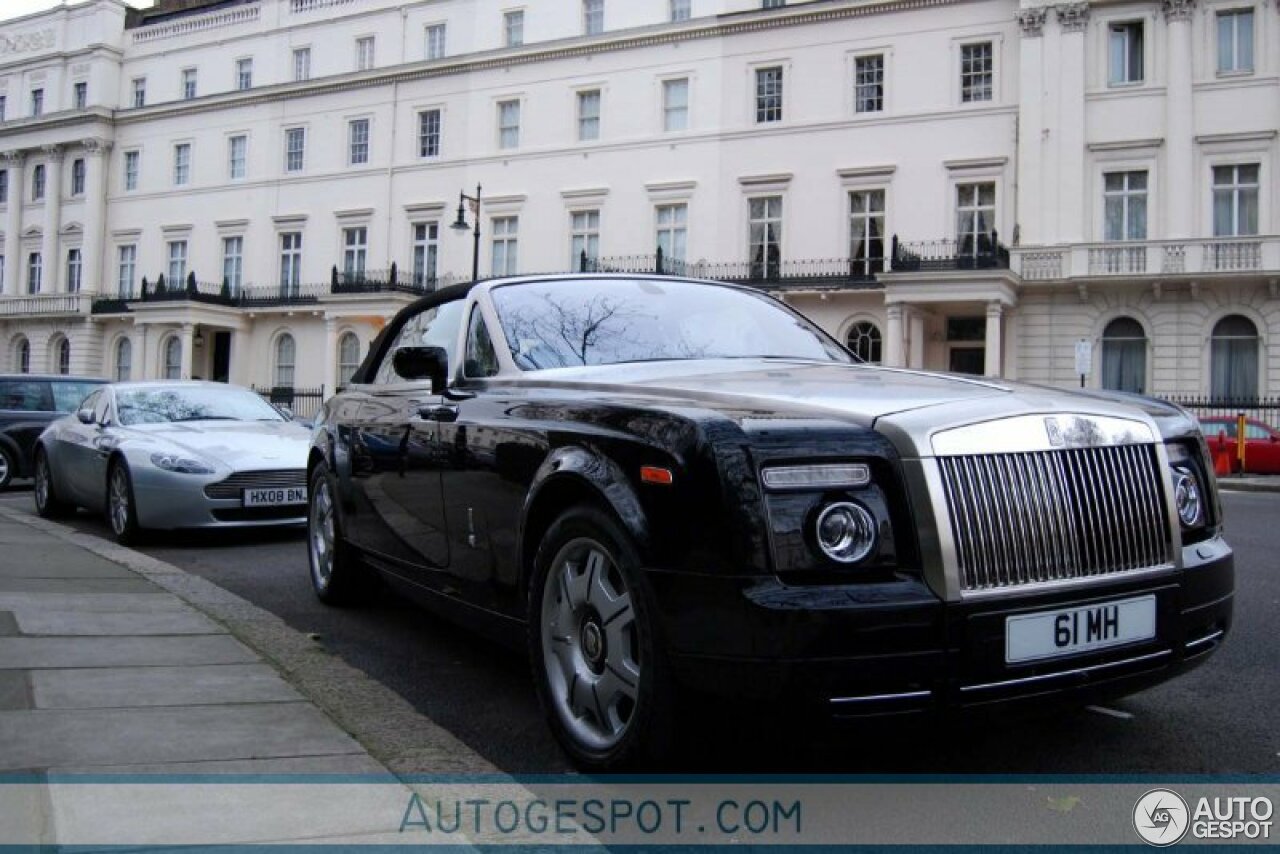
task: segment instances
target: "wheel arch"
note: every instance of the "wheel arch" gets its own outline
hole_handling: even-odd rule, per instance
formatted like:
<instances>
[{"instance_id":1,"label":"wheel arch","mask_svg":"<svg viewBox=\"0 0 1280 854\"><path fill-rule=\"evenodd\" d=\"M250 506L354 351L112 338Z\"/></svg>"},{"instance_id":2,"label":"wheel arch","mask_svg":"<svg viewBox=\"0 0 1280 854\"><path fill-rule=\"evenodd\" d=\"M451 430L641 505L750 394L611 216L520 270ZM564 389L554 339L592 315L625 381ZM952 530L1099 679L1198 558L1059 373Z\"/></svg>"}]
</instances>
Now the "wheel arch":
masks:
<instances>
[{"instance_id":1,"label":"wheel arch","mask_svg":"<svg viewBox=\"0 0 1280 854\"><path fill-rule=\"evenodd\" d=\"M35 448L39 446L39 440L32 447L31 460L26 461L16 441L10 436L4 433L0 433L0 446L8 455L12 462L14 470L12 476L13 478L26 477L32 475L34 468L34 458ZM28 466L24 470L24 463Z\"/></svg>"}]
</instances>

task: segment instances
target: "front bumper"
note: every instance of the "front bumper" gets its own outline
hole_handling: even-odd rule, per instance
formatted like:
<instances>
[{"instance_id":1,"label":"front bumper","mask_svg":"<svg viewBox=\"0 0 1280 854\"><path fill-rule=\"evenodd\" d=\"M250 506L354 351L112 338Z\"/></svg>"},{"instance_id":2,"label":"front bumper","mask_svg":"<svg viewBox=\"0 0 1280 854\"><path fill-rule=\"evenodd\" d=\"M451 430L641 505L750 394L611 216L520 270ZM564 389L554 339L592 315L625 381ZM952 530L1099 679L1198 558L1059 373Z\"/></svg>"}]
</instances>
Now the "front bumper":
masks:
<instances>
[{"instance_id":1,"label":"front bumper","mask_svg":"<svg viewBox=\"0 0 1280 854\"><path fill-rule=\"evenodd\" d=\"M1231 626L1234 584L1233 553L1220 538L1185 548L1183 570L1128 578L1122 576L1065 589L943 603L919 578L905 577L886 583L813 587L786 586L774 578L723 578L651 571L648 576L656 596L677 678L690 686L731 697L805 704L839 717L904 713L1040 700L1081 702L1138 691L1201 664L1221 645ZM1149 641L1026 664L1005 664L1005 619L1012 615L1113 601L1147 594L1156 596L1156 636Z\"/></svg>"},{"instance_id":2,"label":"front bumper","mask_svg":"<svg viewBox=\"0 0 1280 854\"><path fill-rule=\"evenodd\" d=\"M256 508L245 507L240 499L210 499L205 494L205 487L224 479L226 474L194 475L167 472L157 469L135 469L131 471L139 524L142 528L164 530L206 528L243 528L306 524L307 505L303 504Z\"/></svg>"}]
</instances>

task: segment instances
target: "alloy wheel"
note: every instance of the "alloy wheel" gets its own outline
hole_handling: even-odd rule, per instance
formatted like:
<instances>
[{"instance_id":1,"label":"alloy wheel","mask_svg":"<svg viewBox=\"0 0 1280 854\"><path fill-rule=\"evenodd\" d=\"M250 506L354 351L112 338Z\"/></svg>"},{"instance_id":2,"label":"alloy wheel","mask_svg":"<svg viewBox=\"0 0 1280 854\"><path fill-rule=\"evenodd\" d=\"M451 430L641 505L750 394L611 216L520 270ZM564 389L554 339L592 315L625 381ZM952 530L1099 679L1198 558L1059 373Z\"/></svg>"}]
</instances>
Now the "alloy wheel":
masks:
<instances>
[{"instance_id":1,"label":"alloy wheel","mask_svg":"<svg viewBox=\"0 0 1280 854\"><path fill-rule=\"evenodd\" d=\"M333 504L328 484L325 479L320 479L315 488L315 493L308 516L308 536L309 554L312 571L317 586L323 589L329 585L333 570L335 535Z\"/></svg>"},{"instance_id":2,"label":"alloy wheel","mask_svg":"<svg viewBox=\"0 0 1280 854\"><path fill-rule=\"evenodd\" d=\"M130 513L130 500L128 478L123 466L117 465L112 471L109 494L109 514L113 531L119 536L125 534L128 529Z\"/></svg>"},{"instance_id":3,"label":"alloy wheel","mask_svg":"<svg viewBox=\"0 0 1280 854\"><path fill-rule=\"evenodd\" d=\"M593 751L609 750L621 741L635 717L641 676L640 640L632 596L622 573L604 545L588 537L569 541L556 556L548 572L542 593L541 634L545 677L552 706L568 733L582 746Z\"/></svg>"},{"instance_id":4,"label":"alloy wheel","mask_svg":"<svg viewBox=\"0 0 1280 854\"><path fill-rule=\"evenodd\" d=\"M34 491L36 504L38 509L44 509L48 507L50 494L50 473L46 456L41 452L36 458ZM0 465L4 457L0 454ZM1 482L4 476L0 475Z\"/></svg>"},{"instance_id":5,"label":"alloy wheel","mask_svg":"<svg viewBox=\"0 0 1280 854\"><path fill-rule=\"evenodd\" d=\"M8 454L0 449L0 487L7 484L12 474L11 466Z\"/></svg>"}]
</instances>

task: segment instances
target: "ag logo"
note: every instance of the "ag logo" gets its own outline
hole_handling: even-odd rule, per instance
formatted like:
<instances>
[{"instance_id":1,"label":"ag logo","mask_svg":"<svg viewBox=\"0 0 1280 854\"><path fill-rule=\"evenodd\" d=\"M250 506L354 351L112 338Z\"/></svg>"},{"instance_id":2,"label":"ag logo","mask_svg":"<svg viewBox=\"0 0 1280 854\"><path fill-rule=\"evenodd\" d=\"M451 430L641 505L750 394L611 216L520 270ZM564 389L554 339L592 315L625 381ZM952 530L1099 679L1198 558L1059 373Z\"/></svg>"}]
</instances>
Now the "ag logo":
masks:
<instances>
[{"instance_id":1,"label":"ag logo","mask_svg":"<svg viewBox=\"0 0 1280 854\"><path fill-rule=\"evenodd\" d=\"M1144 841L1152 845L1162 847L1172 845L1180 841L1186 835L1190 822L1190 815L1185 801L1176 793L1163 789L1155 789L1144 794L1137 802L1134 808L1133 819L1135 830Z\"/></svg>"}]
</instances>

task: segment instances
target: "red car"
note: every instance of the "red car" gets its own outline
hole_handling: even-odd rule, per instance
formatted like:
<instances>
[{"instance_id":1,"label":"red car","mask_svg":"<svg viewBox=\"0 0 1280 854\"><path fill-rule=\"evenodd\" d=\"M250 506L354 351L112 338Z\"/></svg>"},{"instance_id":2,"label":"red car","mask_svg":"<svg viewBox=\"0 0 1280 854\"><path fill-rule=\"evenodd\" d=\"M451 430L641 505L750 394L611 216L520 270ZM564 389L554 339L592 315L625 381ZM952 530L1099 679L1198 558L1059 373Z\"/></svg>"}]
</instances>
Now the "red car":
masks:
<instances>
[{"instance_id":1,"label":"red car","mask_svg":"<svg viewBox=\"0 0 1280 854\"><path fill-rule=\"evenodd\" d=\"M1256 474L1280 474L1280 431L1257 419L1246 417L1245 432L1245 472ZM1212 453L1217 455L1222 447L1226 448L1233 472L1237 470L1236 454L1237 418L1233 416L1218 415L1198 418Z\"/></svg>"}]
</instances>

